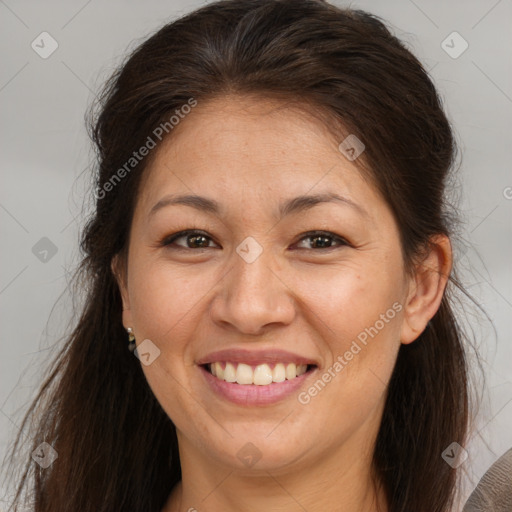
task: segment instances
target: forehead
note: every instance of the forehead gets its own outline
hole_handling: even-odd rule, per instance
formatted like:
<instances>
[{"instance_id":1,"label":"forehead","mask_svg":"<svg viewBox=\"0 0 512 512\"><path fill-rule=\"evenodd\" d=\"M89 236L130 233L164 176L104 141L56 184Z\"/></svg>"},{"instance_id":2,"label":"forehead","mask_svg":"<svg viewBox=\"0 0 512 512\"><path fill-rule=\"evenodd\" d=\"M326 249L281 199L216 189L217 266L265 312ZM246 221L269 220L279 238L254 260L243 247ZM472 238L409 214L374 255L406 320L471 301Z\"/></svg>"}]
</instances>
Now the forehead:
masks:
<instances>
[{"instance_id":1,"label":"forehead","mask_svg":"<svg viewBox=\"0 0 512 512\"><path fill-rule=\"evenodd\" d=\"M220 198L234 195L250 200L262 200L275 195L299 195L313 192L338 191L351 198L364 195L378 200L378 194L362 176L358 167L339 151L339 138L311 108L267 98L251 97L220 97L197 105L175 128L159 148L144 177L142 200L148 206L156 201L166 191L179 191L183 193L209 193Z\"/></svg>"}]
</instances>

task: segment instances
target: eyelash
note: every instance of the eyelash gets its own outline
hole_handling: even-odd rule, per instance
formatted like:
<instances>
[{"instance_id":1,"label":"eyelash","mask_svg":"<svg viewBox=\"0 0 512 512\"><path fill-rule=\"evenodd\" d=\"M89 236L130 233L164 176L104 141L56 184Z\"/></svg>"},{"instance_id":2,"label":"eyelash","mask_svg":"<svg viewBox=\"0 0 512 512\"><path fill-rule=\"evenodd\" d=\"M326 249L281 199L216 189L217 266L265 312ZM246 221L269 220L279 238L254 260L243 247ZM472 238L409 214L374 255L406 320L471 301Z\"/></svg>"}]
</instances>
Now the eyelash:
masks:
<instances>
[{"instance_id":1,"label":"eyelash","mask_svg":"<svg viewBox=\"0 0 512 512\"><path fill-rule=\"evenodd\" d=\"M300 241L304 239L322 236L331 238L340 243L338 246L332 246L324 248L306 249L307 250L319 251L318 250L326 251L347 246L352 246L349 242L342 237L331 232L318 230L316 231L310 231L301 235ZM190 229L181 231L169 236L166 236L159 244L160 246L169 248L174 242L180 238L185 237L188 235L198 235L203 236L213 241L213 239L204 232L198 230ZM176 246L172 250L194 250L209 249L212 247L199 247L195 248Z\"/></svg>"}]
</instances>

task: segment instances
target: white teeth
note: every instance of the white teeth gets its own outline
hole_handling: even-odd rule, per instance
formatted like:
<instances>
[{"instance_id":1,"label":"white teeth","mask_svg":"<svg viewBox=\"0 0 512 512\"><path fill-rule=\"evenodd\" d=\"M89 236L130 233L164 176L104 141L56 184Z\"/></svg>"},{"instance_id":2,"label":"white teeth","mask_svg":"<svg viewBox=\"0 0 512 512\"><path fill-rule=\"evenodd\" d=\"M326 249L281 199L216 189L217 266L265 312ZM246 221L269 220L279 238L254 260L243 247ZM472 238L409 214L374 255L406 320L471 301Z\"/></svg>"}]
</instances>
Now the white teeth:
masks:
<instances>
[{"instance_id":1,"label":"white teeth","mask_svg":"<svg viewBox=\"0 0 512 512\"><path fill-rule=\"evenodd\" d=\"M273 374L271 368L266 364L261 364L263 365L258 365L254 371L253 376L253 383L257 385L267 385L273 382Z\"/></svg>"},{"instance_id":2,"label":"white teeth","mask_svg":"<svg viewBox=\"0 0 512 512\"><path fill-rule=\"evenodd\" d=\"M290 380L296 377L297 375L297 367L295 364L291 363L286 365L286 376L287 380Z\"/></svg>"},{"instance_id":3,"label":"white teeth","mask_svg":"<svg viewBox=\"0 0 512 512\"><path fill-rule=\"evenodd\" d=\"M224 370L220 362L216 362L212 365L213 369L212 373L220 379L223 379L224 377Z\"/></svg>"},{"instance_id":4,"label":"white teeth","mask_svg":"<svg viewBox=\"0 0 512 512\"><path fill-rule=\"evenodd\" d=\"M236 374L234 366L230 363L226 363L226 365L224 371L224 375L223 379L227 382L235 382L236 380Z\"/></svg>"},{"instance_id":5,"label":"white teeth","mask_svg":"<svg viewBox=\"0 0 512 512\"><path fill-rule=\"evenodd\" d=\"M261 364L256 366L254 370L250 365L243 363L234 363L226 362L224 368L222 362L214 362L209 365L209 369L212 374L220 379L231 383L235 382L242 385L254 384L262 386L293 379L306 373L307 369L307 365L290 363L286 364L280 363L275 364L273 370L269 364Z\"/></svg>"},{"instance_id":6,"label":"white teeth","mask_svg":"<svg viewBox=\"0 0 512 512\"><path fill-rule=\"evenodd\" d=\"M283 382L286 378L286 374L284 364L280 363L276 364L272 372L272 378L273 382Z\"/></svg>"},{"instance_id":7,"label":"white teeth","mask_svg":"<svg viewBox=\"0 0 512 512\"><path fill-rule=\"evenodd\" d=\"M253 384L253 373L252 368L248 365L241 363L239 363L236 372L236 382L239 384Z\"/></svg>"},{"instance_id":8,"label":"white teeth","mask_svg":"<svg viewBox=\"0 0 512 512\"><path fill-rule=\"evenodd\" d=\"M296 374L298 376L303 375L307 370L307 365L303 364L301 365L297 365ZM217 375L218 377L218 374Z\"/></svg>"}]
</instances>

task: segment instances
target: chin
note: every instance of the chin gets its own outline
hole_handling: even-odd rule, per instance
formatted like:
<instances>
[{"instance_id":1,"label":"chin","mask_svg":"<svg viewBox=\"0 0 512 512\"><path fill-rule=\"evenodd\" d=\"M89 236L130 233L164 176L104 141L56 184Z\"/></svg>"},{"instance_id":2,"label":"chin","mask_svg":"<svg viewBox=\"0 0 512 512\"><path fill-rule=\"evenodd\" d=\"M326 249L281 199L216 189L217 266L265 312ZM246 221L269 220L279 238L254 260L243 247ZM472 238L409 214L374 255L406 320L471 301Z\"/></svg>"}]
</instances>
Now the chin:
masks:
<instances>
[{"instance_id":1,"label":"chin","mask_svg":"<svg viewBox=\"0 0 512 512\"><path fill-rule=\"evenodd\" d=\"M282 436L274 436L271 440L272 434L268 437L257 435L252 436L246 429L245 434L238 436L234 435L233 438L225 439L213 444L211 439L205 441L213 458L226 465L238 471L253 475L263 472L279 473L301 463L309 450L305 448L304 443L294 442ZM265 435L269 435L267 430Z\"/></svg>"}]
</instances>

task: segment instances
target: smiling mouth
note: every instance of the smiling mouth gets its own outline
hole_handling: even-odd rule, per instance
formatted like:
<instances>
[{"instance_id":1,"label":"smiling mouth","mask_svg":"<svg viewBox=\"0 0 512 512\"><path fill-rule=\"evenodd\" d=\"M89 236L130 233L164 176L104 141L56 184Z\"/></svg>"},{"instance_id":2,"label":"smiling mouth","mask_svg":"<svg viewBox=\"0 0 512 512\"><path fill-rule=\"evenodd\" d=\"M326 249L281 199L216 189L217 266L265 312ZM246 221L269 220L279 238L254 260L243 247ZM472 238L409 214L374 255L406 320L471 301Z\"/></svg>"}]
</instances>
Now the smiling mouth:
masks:
<instances>
[{"instance_id":1,"label":"smiling mouth","mask_svg":"<svg viewBox=\"0 0 512 512\"><path fill-rule=\"evenodd\" d=\"M309 364L281 363L274 363L254 365L234 362L215 362L202 365L206 370L219 380L231 383L236 383L242 385L248 385L267 386L276 383L280 383L286 380L293 380L316 368L316 365Z\"/></svg>"}]
</instances>

